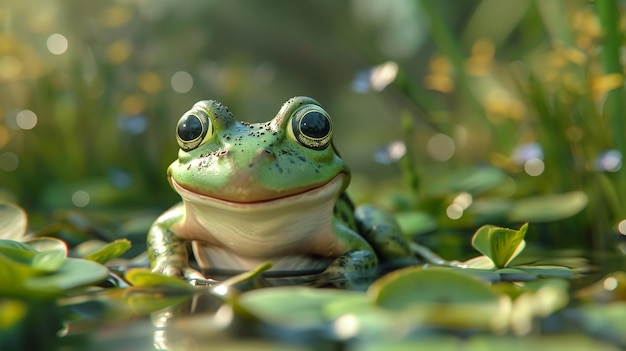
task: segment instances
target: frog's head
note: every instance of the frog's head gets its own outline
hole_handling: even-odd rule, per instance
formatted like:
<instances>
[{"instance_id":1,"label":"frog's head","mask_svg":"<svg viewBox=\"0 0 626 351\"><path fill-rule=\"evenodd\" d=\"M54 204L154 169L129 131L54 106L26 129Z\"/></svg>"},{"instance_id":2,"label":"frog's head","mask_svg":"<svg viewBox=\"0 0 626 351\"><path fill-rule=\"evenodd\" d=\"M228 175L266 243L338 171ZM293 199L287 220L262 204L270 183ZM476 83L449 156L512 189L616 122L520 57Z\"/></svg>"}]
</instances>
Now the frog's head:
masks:
<instances>
[{"instance_id":1,"label":"frog's head","mask_svg":"<svg viewBox=\"0 0 626 351\"><path fill-rule=\"evenodd\" d=\"M238 205L260 203L282 199L324 193L328 196L337 196L347 188L350 177L349 169L332 146L333 127L330 117L315 100L305 97L295 97L286 102L274 118L268 122L253 124L237 121L226 107L215 101L200 101L181 117L177 126L176 136L180 149L177 160L168 167L168 177L174 189L187 201L216 201Z\"/></svg>"}]
</instances>

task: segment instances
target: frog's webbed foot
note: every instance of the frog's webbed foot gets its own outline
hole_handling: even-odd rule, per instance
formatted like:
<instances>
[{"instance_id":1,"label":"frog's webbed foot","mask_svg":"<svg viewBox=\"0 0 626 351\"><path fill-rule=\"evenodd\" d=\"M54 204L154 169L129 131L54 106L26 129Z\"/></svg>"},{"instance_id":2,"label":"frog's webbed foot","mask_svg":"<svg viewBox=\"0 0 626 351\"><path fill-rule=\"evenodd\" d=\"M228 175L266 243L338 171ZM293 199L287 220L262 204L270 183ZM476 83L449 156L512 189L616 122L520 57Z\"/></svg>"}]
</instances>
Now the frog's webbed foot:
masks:
<instances>
[{"instance_id":1,"label":"frog's webbed foot","mask_svg":"<svg viewBox=\"0 0 626 351\"><path fill-rule=\"evenodd\" d=\"M369 281L374 277L377 268L378 260L376 256L373 252L365 250L359 250L346 253L340 256L336 259L321 273L317 277L317 283L320 285L326 285L331 284L339 288L350 288Z\"/></svg>"},{"instance_id":2,"label":"frog's webbed foot","mask_svg":"<svg viewBox=\"0 0 626 351\"><path fill-rule=\"evenodd\" d=\"M183 278L189 281L196 280L207 280L207 278L201 273L194 269L187 266L180 266L167 265L163 266L156 266L152 268L152 272L170 276Z\"/></svg>"}]
</instances>

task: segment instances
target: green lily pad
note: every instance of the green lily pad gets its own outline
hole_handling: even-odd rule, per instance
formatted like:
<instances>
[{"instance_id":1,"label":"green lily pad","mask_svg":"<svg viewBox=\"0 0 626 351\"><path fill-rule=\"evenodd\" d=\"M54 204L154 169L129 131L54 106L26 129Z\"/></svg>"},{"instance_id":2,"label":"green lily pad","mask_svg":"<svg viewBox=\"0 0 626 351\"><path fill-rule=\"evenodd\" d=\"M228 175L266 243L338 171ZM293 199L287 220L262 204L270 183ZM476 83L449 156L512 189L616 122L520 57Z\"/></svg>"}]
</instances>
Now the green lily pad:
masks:
<instances>
[{"instance_id":1,"label":"green lily pad","mask_svg":"<svg viewBox=\"0 0 626 351\"><path fill-rule=\"evenodd\" d=\"M572 216L578 213L584 209L588 202L588 196L582 191L573 191L568 193L547 195L525 198L515 202L509 214L509 220L515 222L549 222L564 219Z\"/></svg>"},{"instance_id":2,"label":"green lily pad","mask_svg":"<svg viewBox=\"0 0 626 351\"><path fill-rule=\"evenodd\" d=\"M58 270L63 264L66 259L65 252L61 250L45 250L37 253L34 257L31 265L33 269L48 272L54 272Z\"/></svg>"},{"instance_id":3,"label":"green lily pad","mask_svg":"<svg viewBox=\"0 0 626 351\"><path fill-rule=\"evenodd\" d=\"M126 272L125 276L129 283L130 283L134 286L141 287L166 287L188 291L193 291L194 287L180 278L168 276L158 273L154 273L148 269L144 268L133 268Z\"/></svg>"},{"instance_id":4,"label":"green lily pad","mask_svg":"<svg viewBox=\"0 0 626 351\"><path fill-rule=\"evenodd\" d=\"M0 239L0 255L3 255L9 259L13 260L17 262L25 264L30 265L32 259L38 251L25 244L18 241L12 240L6 240Z\"/></svg>"},{"instance_id":5,"label":"green lily pad","mask_svg":"<svg viewBox=\"0 0 626 351\"><path fill-rule=\"evenodd\" d=\"M295 328L312 328L321 327L330 320L325 313L325 306L342 301L366 301L366 295L360 292L332 289L319 289L293 286L295 287L279 287L254 290L241 294L238 300L238 304L257 317L268 322Z\"/></svg>"},{"instance_id":6,"label":"green lily pad","mask_svg":"<svg viewBox=\"0 0 626 351\"><path fill-rule=\"evenodd\" d=\"M472 246L484 255L490 258L496 267L501 268L507 267L511 260L517 256L525 248L525 243L524 238L529 224L524 224L519 230L515 230L487 225L481 227L474 235L472 239Z\"/></svg>"},{"instance_id":7,"label":"green lily pad","mask_svg":"<svg viewBox=\"0 0 626 351\"><path fill-rule=\"evenodd\" d=\"M103 264L110 260L118 257L127 251L131 246L131 242L126 239L118 239L102 247L97 251L84 257L85 259Z\"/></svg>"},{"instance_id":8,"label":"green lily pad","mask_svg":"<svg viewBox=\"0 0 626 351\"><path fill-rule=\"evenodd\" d=\"M39 252L54 250L61 251L67 256L67 246L65 242L59 239L50 237L39 237L34 239L23 242L31 248Z\"/></svg>"},{"instance_id":9,"label":"green lily pad","mask_svg":"<svg viewBox=\"0 0 626 351\"><path fill-rule=\"evenodd\" d=\"M409 315L421 324L434 325L442 327L501 330L507 326L507 310L500 305L505 302L490 286L478 279L455 270L449 269L409 267L386 275L373 283L367 291L367 295L376 305L402 315Z\"/></svg>"},{"instance_id":10,"label":"green lily pad","mask_svg":"<svg viewBox=\"0 0 626 351\"><path fill-rule=\"evenodd\" d=\"M20 240L26 232L27 226L27 215L22 209L14 205L6 203L0 203L0 238L5 239Z\"/></svg>"},{"instance_id":11,"label":"green lily pad","mask_svg":"<svg viewBox=\"0 0 626 351\"><path fill-rule=\"evenodd\" d=\"M42 275L36 276L26 280L25 285L28 289L37 290L37 289L53 291L59 293L67 290L98 283L104 280L108 277L109 272L107 268L97 263L81 259L70 258L66 258L60 268L52 274Z\"/></svg>"}]
</instances>

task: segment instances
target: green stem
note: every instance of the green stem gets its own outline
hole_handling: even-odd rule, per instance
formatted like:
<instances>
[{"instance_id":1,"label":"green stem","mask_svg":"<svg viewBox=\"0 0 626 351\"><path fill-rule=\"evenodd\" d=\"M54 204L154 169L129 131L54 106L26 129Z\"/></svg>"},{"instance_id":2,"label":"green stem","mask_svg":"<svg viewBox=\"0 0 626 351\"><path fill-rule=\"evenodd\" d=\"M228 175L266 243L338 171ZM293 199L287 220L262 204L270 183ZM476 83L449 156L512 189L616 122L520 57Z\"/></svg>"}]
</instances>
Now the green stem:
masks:
<instances>
[{"instance_id":1,"label":"green stem","mask_svg":"<svg viewBox=\"0 0 626 351\"><path fill-rule=\"evenodd\" d=\"M619 30L619 10L616 0L596 0L596 6L604 38L603 43L603 49L601 55L601 61L605 74L612 74L616 73L624 75L624 71L620 61L620 52L624 39L623 33ZM624 120L624 115L626 111L626 91L623 85L608 92L607 97L602 113L605 118L610 124L612 133L611 137L613 146L621 152L622 156L626 156L626 126ZM616 181L617 191L622 194L626 189L626 168L622 167ZM621 201L620 206L617 210L624 216L624 201Z\"/></svg>"}]
</instances>

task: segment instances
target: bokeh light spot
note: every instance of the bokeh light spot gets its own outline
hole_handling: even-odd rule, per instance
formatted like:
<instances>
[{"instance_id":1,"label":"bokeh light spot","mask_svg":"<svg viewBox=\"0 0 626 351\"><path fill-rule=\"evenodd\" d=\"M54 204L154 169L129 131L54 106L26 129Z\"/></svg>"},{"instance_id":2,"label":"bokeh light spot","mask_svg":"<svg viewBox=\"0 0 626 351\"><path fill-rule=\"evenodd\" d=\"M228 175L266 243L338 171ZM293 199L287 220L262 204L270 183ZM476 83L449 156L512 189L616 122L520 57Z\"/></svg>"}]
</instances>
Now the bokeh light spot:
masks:
<instances>
[{"instance_id":1,"label":"bokeh light spot","mask_svg":"<svg viewBox=\"0 0 626 351\"><path fill-rule=\"evenodd\" d=\"M531 159L530 159L524 163L524 170L528 175L533 176L537 176L541 175L544 171L545 170L545 166L544 161L538 158L533 158Z\"/></svg>"},{"instance_id":2,"label":"bokeh light spot","mask_svg":"<svg viewBox=\"0 0 626 351\"><path fill-rule=\"evenodd\" d=\"M618 286L618 282L616 278L614 277L606 277L608 278L604 279L603 284L604 289L608 291L614 291Z\"/></svg>"},{"instance_id":3,"label":"bokeh light spot","mask_svg":"<svg viewBox=\"0 0 626 351\"><path fill-rule=\"evenodd\" d=\"M463 214L464 210L461 205L457 204L458 203L453 203L446 208L446 215L451 219L455 220L461 218Z\"/></svg>"},{"instance_id":4,"label":"bokeh light spot","mask_svg":"<svg viewBox=\"0 0 626 351\"><path fill-rule=\"evenodd\" d=\"M427 149L428 153L431 157L437 161L444 162L449 160L454 154L456 150L455 141L449 136L441 133L437 133L427 141Z\"/></svg>"},{"instance_id":5,"label":"bokeh light spot","mask_svg":"<svg viewBox=\"0 0 626 351\"><path fill-rule=\"evenodd\" d=\"M1 154L0 155L0 170L7 172L11 172L16 170L18 168L19 164L19 157L15 154L11 152L5 152Z\"/></svg>"},{"instance_id":6,"label":"bokeh light spot","mask_svg":"<svg viewBox=\"0 0 626 351\"><path fill-rule=\"evenodd\" d=\"M54 33L48 37L46 44L49 52L55 55L60 55L64 54L67 50L69 46L69 42L67 38L63 35L58 33Z\"/></svg>"},{"instance_id":7,"label":"bokeh light spot","mask_svg":"<svg viewBox=\"0 0 626 351\"><path fill-rule=\"evenodd\" d=\"M174 91L178 93L187 93L192 89L193 85L193 78L188 72L182 71L178 71L172 75L171 80L171 85Z\"/></svg>"},{"instance_id":8,"label":"bokeh light spot","mask_svg":"<svg viewBox=\"0 0 626 351\"><path fill-rule=\"evenodd\" d=\"M115 64L120 64L127 61L130 56L132 51L132 47L128 41L124 40L118 40L113 43L109 47L107 51L107 58L110 63Z\"/></svg>"},{"instance_id":9,"label":"bokeh light spot","mask_svg":"<svg viewBox=\"0 0 626 351\"><path fill-rule=\"evenodd\" d=\"M77 207L85 207L89 204L90 200L90 196L87 192L82 190L78 190L72 194L72 203Z\"/></svg>"},{"instance_id":10,"label":"bokeh light spot","mask_svg":"<svg viewBox=\"0 0 626 351\"><path fill-rule=\"evenodd\" d=\"M620 234L625 235L626 235L626 219L620 221L618 225L618 230Z\"/></svg>"},{"instance_id":11,"label":"bokeh light spot","mask_svg":"<svg viewBox=\"0 0 626 351\"><path fill-rule=\"evenodd\" d=\"M139 74L137 78L137 83L140 88L147 93L151 94L155 94L159 92L162 88L163 84L161 78L156 73L152 72L144 72Z\"/></svg>"},{"instance_id":12,"label":"bokeh light spot","mask_svg":"<svg viewBox=\"0 0 626 351\"><path fill-rule=\"evenodd\" d=\"M37 116L33 111L29 110L23 110L19 112L18 112L16 116L16 123L18 127L24 130L29 130L35 127L38 121Z\"/></svg>"}]
</instances>

